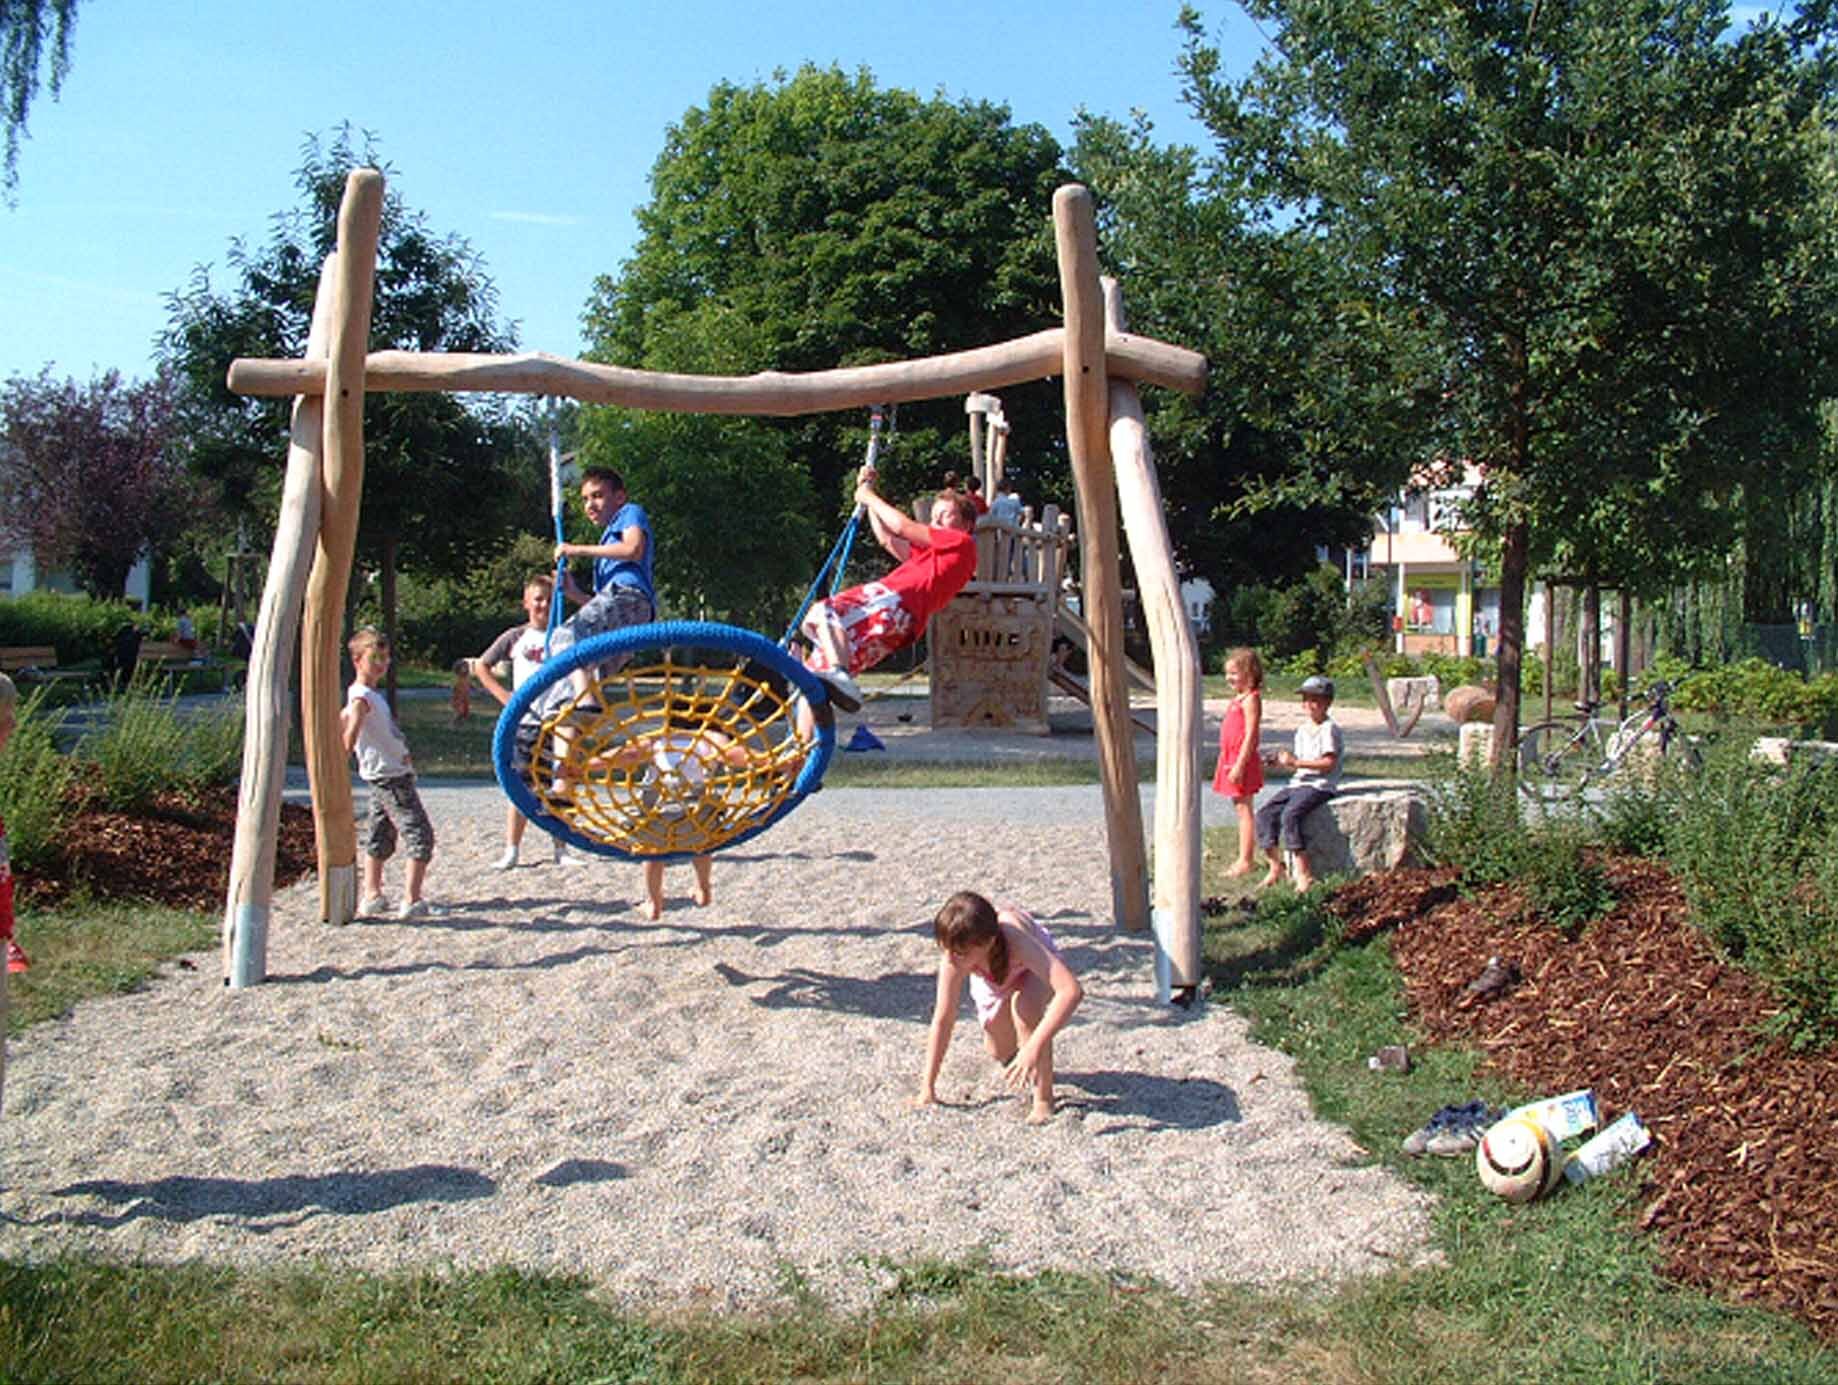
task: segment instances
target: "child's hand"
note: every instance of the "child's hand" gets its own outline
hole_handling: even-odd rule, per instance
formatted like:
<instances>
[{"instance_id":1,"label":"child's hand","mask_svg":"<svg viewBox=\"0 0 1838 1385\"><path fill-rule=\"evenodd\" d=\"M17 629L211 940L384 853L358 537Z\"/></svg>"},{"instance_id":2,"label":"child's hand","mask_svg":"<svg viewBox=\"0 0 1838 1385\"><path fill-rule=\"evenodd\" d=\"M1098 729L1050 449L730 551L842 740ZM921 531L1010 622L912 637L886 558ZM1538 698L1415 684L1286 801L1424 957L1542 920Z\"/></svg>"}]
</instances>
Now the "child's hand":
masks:
<instances>
[{"instance_id":1,"label":"child's hand","mask_svg":"<svg viewBox=\"0 0 1838 1385\"><path fill-rule=\"evenodd\" d=\"M1037 1059L1028 1046L1024 1046L1017 1053L1004 1070L1003 1080L1006 1086L1014 1090L1021 1090L1035 1081L1035 1066Z\"/></svg>"}]
</instances>

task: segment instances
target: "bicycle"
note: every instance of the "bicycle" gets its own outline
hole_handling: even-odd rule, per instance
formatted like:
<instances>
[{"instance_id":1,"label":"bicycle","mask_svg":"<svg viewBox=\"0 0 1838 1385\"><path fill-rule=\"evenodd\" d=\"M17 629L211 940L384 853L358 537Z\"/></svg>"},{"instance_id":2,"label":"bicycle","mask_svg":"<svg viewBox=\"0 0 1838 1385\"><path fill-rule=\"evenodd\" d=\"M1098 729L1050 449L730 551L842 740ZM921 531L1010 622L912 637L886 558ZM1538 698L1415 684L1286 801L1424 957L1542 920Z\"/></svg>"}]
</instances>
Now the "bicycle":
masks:
<instances>
[{"instance_id":1,"label":"bicycle","mask_svg":"<svg viewBox=\"0 0 1838 1385\"><path fill-rule=\"evenodd\" d=\"M1578 724L1552 720L1535 725L1522 732L1517 744L1519 786L1526 795L1547 801L1571 797L1616 772L1653 735L1660 759L1681 764L1694 771L1702 768L1702 757L1678 722L1670 707L1671 684L1660 679L1647 690L1648 707L1616 723L1597 716L1599 701L1581 700L1575 704L1581 719Z\"/></svg>"}]
</instances>

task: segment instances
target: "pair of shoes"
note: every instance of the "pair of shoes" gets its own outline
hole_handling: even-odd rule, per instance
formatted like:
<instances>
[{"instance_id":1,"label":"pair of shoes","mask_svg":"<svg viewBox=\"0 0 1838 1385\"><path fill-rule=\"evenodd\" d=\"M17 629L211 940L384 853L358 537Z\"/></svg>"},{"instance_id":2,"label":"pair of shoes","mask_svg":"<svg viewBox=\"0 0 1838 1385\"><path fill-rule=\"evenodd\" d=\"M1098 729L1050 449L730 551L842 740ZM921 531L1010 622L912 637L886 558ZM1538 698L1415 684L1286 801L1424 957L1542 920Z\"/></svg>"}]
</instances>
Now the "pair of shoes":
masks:
<instances>
[{"instance_id":1,"label":"pair of shoes","mask_svg":"<svg viewBox=\"0 0 1838 1385\"><path fill-rule=\"evenodd\" d=\"M388 900L380 894L361 901L354 917L361 918L378 918L387 916L390 908Z\"/></svg>"},{"instance_id":2,"label":"pair of shoes","mask_svg":"<svg viewBox=\"0 0 1838 1385\"><path fill-rule=\"evenodd\" d=\"M815 671L816 676L824 682L828 691L828 700L838 710L848 713L858 712L862 704L861 690L849 673L840 670Z\"/></svg>"},{"instance_id":3,"label":"pair of shoes","mask_svg":"<svg viewBox=\"0 0 1838 1385\"><path fill-rule=\"evenodd\" d=\"M503 871L511 869L518 865L519 852L517 847L506 847L502 854L494 862L492 868L498 871Z\"/></svg>"},{"instance_id":4,"label":"pair of shoes","mask_svg":"<svg viewBox=\"0 0 1838 1385\"><path fill-rule=\"evenodd\" d=\"M6 969L8 973L18 974L29 970L31 964L28 956L14 939L8 937L6 948Z\"/></svg>"},{"instance_id":5,"label":"pair of shoes","mask_svg":"<svg viewBox=\"0 0 1838 1385\"><path fill-rule=\"evenodd\" d=\"M1482 1133L1503 1116L1503 1108L1489 1107L1484 1101L1476 1100L1457 1106L1446 1106L1438 1110L1423 1127L1406 1137L1402 1145L1403 1153L1414 1156L1429 1154L1448 1158L1472 1152L1478 1144Z\"/></svg>"},{"instance_id":6,"label":"pair of shoes","mask_svg":"<svg viewBox=\"0 0 1838 1385\"><path fill-rule=\"evenodd\" d=\"M398 911L397 917L404 920L439 916L439 911L425 898L405 900Z\"/></svg>"}]
</instances>

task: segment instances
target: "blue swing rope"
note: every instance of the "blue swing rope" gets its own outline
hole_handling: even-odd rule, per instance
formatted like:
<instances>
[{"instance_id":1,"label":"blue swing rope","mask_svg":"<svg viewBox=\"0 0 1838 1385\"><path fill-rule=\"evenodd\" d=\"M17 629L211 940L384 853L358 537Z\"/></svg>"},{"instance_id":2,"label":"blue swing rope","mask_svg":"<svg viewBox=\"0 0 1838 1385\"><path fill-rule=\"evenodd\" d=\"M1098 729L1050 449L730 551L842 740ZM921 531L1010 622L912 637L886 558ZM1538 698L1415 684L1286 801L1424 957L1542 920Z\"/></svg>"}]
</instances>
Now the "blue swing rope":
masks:
<instances>
[{"instance_id":1,"label":"blue swing rope","mask_svg":"<svg viewBox=\"0 0 1838 1385\"><path fill-rule=\"evenodd\" d=\"M565 506L561 475L562 461L556 417L558 411L552 408L549 413L548 427L549 473L552 515L555 540L558 548L566 542L565 523ZM558 553L544 647L544 659L548 658L554 635L563 620L562 612L565 604L564 588L567 576L567 559Z\"/></svg>"},{"instance_id":2,"label":"blue swing rope","mask_svg":"<svg viewBox=\"0 0 1838 1385\"><path fill-rule=\"evenodd\" d=\"M858 503L804 597L802 602L780 641L781 646L789 646L823 586L826 576L830 579L829 596L840 590L865 507ZM869 442L862 471L873 472L882 449L884 417L892 414L894 422L887 430L890 437L897 423L896 406L873 405L871 409Z\"/></svg>"}]
</instances>

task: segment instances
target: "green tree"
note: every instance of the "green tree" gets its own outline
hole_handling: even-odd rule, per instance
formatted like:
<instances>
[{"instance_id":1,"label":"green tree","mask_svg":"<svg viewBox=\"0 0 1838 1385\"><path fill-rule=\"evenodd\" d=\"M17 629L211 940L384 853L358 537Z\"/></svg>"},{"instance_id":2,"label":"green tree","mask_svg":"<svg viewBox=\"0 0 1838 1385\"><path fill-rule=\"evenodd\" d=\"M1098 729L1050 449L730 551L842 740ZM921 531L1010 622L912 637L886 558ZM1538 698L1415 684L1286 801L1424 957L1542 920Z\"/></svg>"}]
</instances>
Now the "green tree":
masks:
<instances>
[{"instance_id":1,"label":"green tree","mask_svg":"<svg viewBox=\"0 0 1838 1385\"><path fill-rule=\"evenodd\" d=\"M17 196L17 163L20 138L26 134L30 107L41 86L41 70L48 60L49 89L55 100L68 69L70 36L75 24L77 0L0 0L0 124L4 129L4 152L0 167L0 195L12 206Z\"/></svg>"},{"instance_id":2,"label":"green tree","mask_svg":"<svg viewBox=\"0 0 1838 1385\"><path fill-rule=\"evenodd\" d=\"M221 488L228 510L270 528L285 459L288 403L232 396L224 382L227 363L238 356L281 358L303 355L322 263L335 247L337 212L348 173L356 167L383 167L369 135L358 149L345 125L325 144L310 136L296 178L302 204L277 215L268 243L255 248L236 238L227 256L237 284L220 293L202 265L186 288L170 294L161 354L185 382L185 415L196 468ZM460 576L519 531L543 529L546 493L542 446L526 412L513 415L500 401L440 393L384 393L367 397L364 417L366 466L356 561L378 572L386 622L394 628L394 576L404 563L433 576ZM496 293L481 261L462 238L438 235L391 190L385 198L369 348L438 352L500 352L514 347L514 332L496 321Z\"/></svg>"},{"instance_id":3,"label":"green tree","mask_svg":"<svg viewBox=\"0 0 1838 1385\"><path fill-rule=\"evenodd\" d=\"M1314 572L1319 545L1357 547L1369 537L1372 513L1406 476L1412 429L1411 392L1422 365L1415 337L1365 313L1370 296L1348 265L1301 227L1271 228L1267 209L1205 170L1196 151L1186 146L1156 147L1149 124L1080 115L1072 163L1097 200L1101 246L1107 266L1121 281L1131 330L1193 346L1209 358L1208 389L1199 401L1164 390L1144 394L1172 545L1182 568L1208 575L1221 592L1297 584ZM1362 426L1333 437L1307 423L1333 407L1357 408ZM1348 315L1365 318L1361 330L1342 330Z\"/></svg>"},{"instance_id":4,"label":"green tree","mask_svg":"<svg viewBox=\"0 0 1838 1385\"><path fill-rule=\"evenodd\" d=\"M48 368L33 380L15 376L0 389L0 536L30 545L39 564L71 566L85 590L98 598L121 598L132 567L143 553L157 557L183 527L197 520L203 504L201 490L188 470L174 427L175 390L169 377L127 385L113 371L84 386L73 380L53 381Z\"/></svg>"},{"instance_id":5,"label":"green tree","mask_svg":"<svg viewBox=\"0 0 1838 1385\"><path fill-rule=\"evenodd\" d=\"M749 88L722 83L669 130L651 176L651 200L637 212L641 235L631 259L597 283L585 315L594 358L622 365L702 373L817 370L929 355L994 343L1040 329L1057 315L1057 282L1050 223L1051 192L1063 179L1058 146L1042 127L1012 125L1007 108L880 89L870 73L809 68ZM867 419L840 415L742 424L719 430L725 447L750 430L772 438L743 444L766 455L794 458L809 482L785 498L815 509L820 522L798 526L806 574L816 565L820 532L834 529L846 508L845 476L861 459ZM942 471L966 466L967 430L960 400L902 407L898 437L883 469L888 489L899 496L937 485ZM1035 501L1064 496L1065 462L1058 390L1044 387L1009 392L1003 402L1012 426L1010 468ZM671 550L669 580L712 593L756 547ZM687 427L654 432L656 466L667 472L696 468L705 431ZM623 436L621 425L589 433L584 460L597 461L598 440ZM663 486L643 497L671 525Z\"/></svg>"},{"instance_id":6,"label":"green tree","mask_svg":"<svg viewBox=\"0 0 1838 1385\"><path fill-rule=\"evenodd\" d=\"M1403 343L1422 371L1405 397L1415 418L1413 460L1468 459L1482 474L1467 522L1501 554L1500 730L1515 728L1526 579L1548 564L1650 592L1722 561L1743 525L1736 488L1757 478L1789 486L1816 453L1817 401L1831 393L1829 114L1831 0L1813 0L1786 24L1763 20L1733 36L1721 0L1461 0L1249 0L1246 9L1271 32L1272 48L1243 81L1228 81L1194 11L1182 15L1189 36L1180 64L1194 107L1217 139L1211 184L1261 211L1269 235L1305 235L1364 288L1337 308L1340 340L1372 328ZM1364 432L1357 394L1336 387L1301 410L1298 424L1321 454Z\"/></svg>"}]
</instances>

